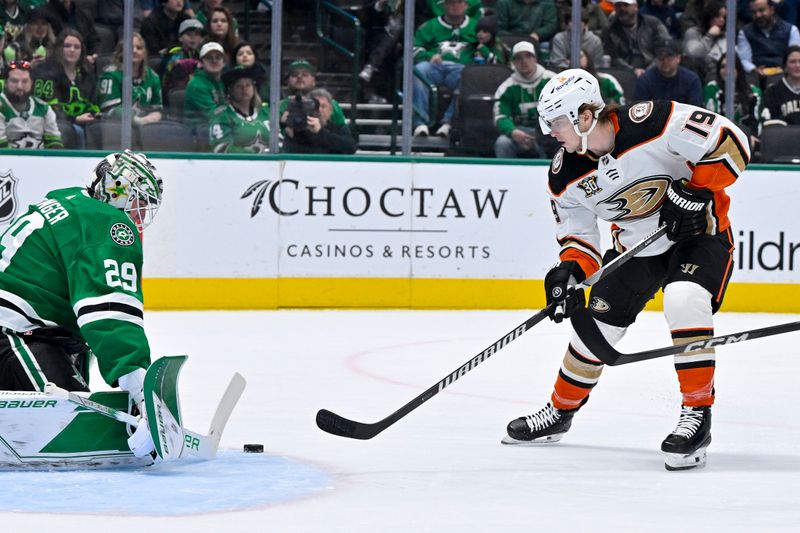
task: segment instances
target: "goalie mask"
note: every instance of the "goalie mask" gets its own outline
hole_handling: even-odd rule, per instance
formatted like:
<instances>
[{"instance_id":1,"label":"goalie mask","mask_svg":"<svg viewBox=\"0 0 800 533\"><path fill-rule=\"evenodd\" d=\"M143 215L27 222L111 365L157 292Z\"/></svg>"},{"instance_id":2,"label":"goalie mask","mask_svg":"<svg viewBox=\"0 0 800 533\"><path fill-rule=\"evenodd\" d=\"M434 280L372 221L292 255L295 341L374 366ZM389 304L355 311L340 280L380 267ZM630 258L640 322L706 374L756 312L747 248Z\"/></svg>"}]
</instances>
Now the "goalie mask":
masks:
<instances>
[{"instance_id":1,"label":"goalie mask","mask_svg":"<svg viewBox=\"0 0 800 533\"><path fill-rule=\"evenodd\" d=\"M125 212L141 232L151 223L161 203L163 183L155 167L144 154L136 153L129 150L108 155L94 168L93 181L88 191L91 196Z\"/></svg>"},{"instance_id":2,"label":"goalie mask","mask_svg":"<svg viewBox=\"0 0 800 533\"><path fill-rule=\"evenodd\" d=\"M581 138L581 155L587 151L587 138L597 124L597 118L600 112L605 106L597 79L589 73L581 69L568 69L558 74L549 80L543 89L537 106L541 130L545 134L550 134L554 122L561 117L565 117L572 125L574 130ZM578 127L580 110L584 103L593 107L594 117L592 124L588 131L582 133Z\"/></svg>"}]
</instances>

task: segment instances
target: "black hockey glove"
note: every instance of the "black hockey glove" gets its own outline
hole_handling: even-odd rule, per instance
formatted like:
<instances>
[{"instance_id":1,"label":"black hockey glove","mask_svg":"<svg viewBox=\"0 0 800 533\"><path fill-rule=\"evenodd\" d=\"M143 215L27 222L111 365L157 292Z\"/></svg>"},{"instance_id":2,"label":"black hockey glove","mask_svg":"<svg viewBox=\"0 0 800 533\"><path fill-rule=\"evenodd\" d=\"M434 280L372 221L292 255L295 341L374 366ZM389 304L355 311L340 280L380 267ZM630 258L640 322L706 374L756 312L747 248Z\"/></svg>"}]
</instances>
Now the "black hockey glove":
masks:
<instances>
[{"instance_id":1,"label":"black hockey glove","mask_svg":"<svg viewBox=\"0 0 800 533\"><path fill-rule=\"evenodd\" d=\"M686 184L686 180L677 180L672 182L660 211L659 225L667 224L666 235L671 241L677 241L690 236L702 234L706 231L708 223L707 218L707 207L713 197L713 193L706 189L690 189Z\"/></svg>"},{"instance_id":2,"label":"black hockey glove","mask_svg":"<svg viewBox=\"0 0 800 533\"><path fill-rule=\"evenodd\" d=\"M585 275L576 261L563 261L549 270L544 281L549 318L557 323L570 316L577 310L585 306L585 297L583 289L576 290L575 286L585 279Z\"/></svg>"}]
</instances>

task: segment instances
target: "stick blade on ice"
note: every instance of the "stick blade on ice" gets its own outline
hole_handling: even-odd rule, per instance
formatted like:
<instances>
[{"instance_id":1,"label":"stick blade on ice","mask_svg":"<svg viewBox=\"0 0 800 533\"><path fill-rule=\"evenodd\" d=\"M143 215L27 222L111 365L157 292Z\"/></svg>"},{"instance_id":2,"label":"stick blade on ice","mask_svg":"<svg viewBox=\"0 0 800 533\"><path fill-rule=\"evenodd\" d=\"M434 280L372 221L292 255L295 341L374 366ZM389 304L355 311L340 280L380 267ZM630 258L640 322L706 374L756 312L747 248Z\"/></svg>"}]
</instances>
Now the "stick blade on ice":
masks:
<instances>
[{"instance_id":1,"label":"stick blade on ice","mask_svg":"<svg viewBox=\"0 0 800 533\"><path fill-rule=\"evenodd\" d=\"M334 435L349 438L364 440L370 439L379 433L382 428L376 428L377 424L364 424L347 419L325 409L320 409L316 416L316 421L317 425L321 430Z\"/></svg>"}]
</instances>

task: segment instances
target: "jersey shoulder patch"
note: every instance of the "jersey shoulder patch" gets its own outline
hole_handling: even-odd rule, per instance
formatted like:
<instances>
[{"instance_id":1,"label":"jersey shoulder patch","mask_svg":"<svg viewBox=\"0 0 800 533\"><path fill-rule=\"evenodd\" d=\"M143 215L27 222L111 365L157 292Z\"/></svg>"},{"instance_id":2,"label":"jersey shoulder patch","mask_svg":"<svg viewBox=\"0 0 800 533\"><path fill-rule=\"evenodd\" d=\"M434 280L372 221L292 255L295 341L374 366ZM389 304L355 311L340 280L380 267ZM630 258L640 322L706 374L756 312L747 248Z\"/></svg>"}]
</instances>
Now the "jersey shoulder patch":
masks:
<instances>
[{"instance_id":1,"label":"jersey shoulder patch","mask_svg":"<svg viewBox=\"0 0 800 533\"><path fill-rule=\"evenodd\" d=\"M592 171L597 169L597 162L586 156L568 152L562 147L554 156L548 173L549 187L551 192L557 196L563 193L570 183Z\"/></svg>"},{"instance_id":2,"label":"jersey shoulder patch","mask_svg":"<svg viewBox=\"0 0 800 533\"><path fill-rule=\"evenodd\" d=\"M623 153L635 147L660 137L665 131L673 110L673 102L665 100L639 102L628 106L621 107L617 112L617 117L619 129L615 139L615 147L611 155L618 159Z\"/></svg>"}]
</instances>

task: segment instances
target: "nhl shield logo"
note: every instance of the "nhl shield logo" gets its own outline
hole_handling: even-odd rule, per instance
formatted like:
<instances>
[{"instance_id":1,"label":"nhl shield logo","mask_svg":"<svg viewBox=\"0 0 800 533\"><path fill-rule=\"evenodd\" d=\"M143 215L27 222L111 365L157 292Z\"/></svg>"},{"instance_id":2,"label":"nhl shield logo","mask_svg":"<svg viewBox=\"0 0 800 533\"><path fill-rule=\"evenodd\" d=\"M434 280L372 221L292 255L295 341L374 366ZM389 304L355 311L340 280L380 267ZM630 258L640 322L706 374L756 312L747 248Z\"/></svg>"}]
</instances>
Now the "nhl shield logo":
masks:
<instances>
[{"instance_id":1,"label":"nhl shield logo","mask_svg":"<svg viewBox=\"0 0 800 533\"><path fill-rule=\"evenodd\" d=\"M17 185L18 181L10 170L4 173L0 173L0 223L4 223L12 219L16 214L18 205L17 194Z\"/></svg>"}]
</instances>

